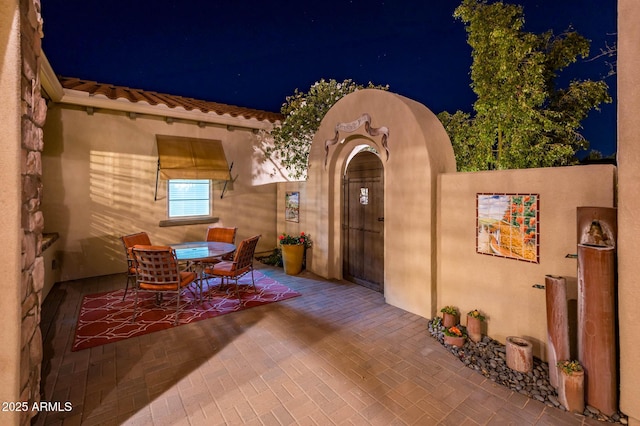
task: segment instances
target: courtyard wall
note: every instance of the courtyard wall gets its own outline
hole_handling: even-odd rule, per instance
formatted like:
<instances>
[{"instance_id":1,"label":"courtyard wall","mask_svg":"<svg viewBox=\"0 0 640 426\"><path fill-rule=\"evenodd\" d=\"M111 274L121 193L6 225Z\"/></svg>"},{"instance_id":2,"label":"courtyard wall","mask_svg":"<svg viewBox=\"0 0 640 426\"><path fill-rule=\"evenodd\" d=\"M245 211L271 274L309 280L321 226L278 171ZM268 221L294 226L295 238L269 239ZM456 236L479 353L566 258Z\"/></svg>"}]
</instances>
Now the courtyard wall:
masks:
<instances>
[{"instance_id":1,"label":"courtyard wall","mask_svg":"<svg viewBox=\"0 0 640 426\"><path fill-rule=\"evenodd\" d=\"M545 290L535 285L545 285L545 275L567 276L571 295L576 298L577 259L566 255L577 254L577 237L576 208L582 206L614 207L615 167L611 165L591 165L553 168L442 174L439 179L438 226L438 286L437 290L438 310L446 305L455 305L461 312L463 326L465 313L476 308L487 314L487 334L504 343L507 336L520 336L532 341L535 356L546 360L546 343L547 339ZM478 193L519 194L539 194L539 263L477 253L476 199Z\"/></svg>"},{"instance_id":2,"label":"courtyard wall","mask_svg":"<svg viewBox=\"0 0 640 426\"><path fill-rule=\"evenodd\" d=\"M0 330L0 339L2 346L0 353L0 401L19 401L22 394L21 365L29 366L29 361L21 362L22 334L33 332L32 327L27 328L23 325L21 304L26 295L22 288L21 269L21 258L23 235L21 224L22 191L21 176L22 165L21 158L22 137L21 126L21 79L22 67L21 58L20 33L21 12L18 1L2 1L0 5L0 55L3 59L0 68L0 91L3 95L3 100L0 104L0 131L2 135L0 162L0 177L4 183L2 191L2 204L0 208L0 233L3 243L3 249L0 253L0 272L3 278L0 282L0 290L3 296L0 300L0 310L3 314L4 323ZM11 425L26 424L28 419L21 418L21 412L1 412L0 417L2 424Z\"/></svg>"}]
</instances>

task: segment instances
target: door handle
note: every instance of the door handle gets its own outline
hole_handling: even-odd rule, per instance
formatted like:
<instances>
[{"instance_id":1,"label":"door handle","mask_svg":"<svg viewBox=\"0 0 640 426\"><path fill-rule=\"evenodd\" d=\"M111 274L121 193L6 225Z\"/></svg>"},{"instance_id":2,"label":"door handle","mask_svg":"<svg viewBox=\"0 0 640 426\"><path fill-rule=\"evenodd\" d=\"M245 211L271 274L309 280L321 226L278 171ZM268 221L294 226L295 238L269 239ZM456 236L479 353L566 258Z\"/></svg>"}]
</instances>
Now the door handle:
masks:
<instances>
[{"instance_id":1,"label":"door handle","mask_svg":"<svg viewBox=\"0 0 640 426\"><path fill-rule=\"evenodd\" d=\"M379 217L378 216L377 221L382 222L384 222L384 217Z\"/></svg>"}]
</instances>

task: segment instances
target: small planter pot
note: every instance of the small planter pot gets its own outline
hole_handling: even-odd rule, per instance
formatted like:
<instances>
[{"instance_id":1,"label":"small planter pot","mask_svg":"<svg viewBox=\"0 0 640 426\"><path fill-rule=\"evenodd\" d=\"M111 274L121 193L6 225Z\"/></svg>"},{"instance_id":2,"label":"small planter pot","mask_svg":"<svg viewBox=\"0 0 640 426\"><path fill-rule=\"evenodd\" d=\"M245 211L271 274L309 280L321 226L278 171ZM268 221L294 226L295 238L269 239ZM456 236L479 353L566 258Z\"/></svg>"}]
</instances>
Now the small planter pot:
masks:
<instances>
[{"instance_id":1,"label":"small planter pot","mask_svg":"<svg viewBox=\"0 0 640 426\"><path fill-rule=\"evenodd\" d=\"M451 327L455 326L459 324L459 315L446 313L443 313L443 318L442 325L447 329Z\"/></svg>"},{"instance_id":2,"label":"small planter pot","mask_svg":"<svg viewBox=\"0 0 640 426\"><path fill-rule=\"evenodd\" d=\"M293 244L284 244L281 245L283 260L284 270L286 274L291 275L297 275L301 272L305 248L303 244L291 245Z\"/></svg>"},{"instance_id":3,"label":"small planter pot","mask_svg":"<svg viewBox=\"0 0 640 426\"><path fill-rule=\"evenodd\" d=\"M450 345L458 347L463 347L466 340L466 337L462 336L461 337L457 336L449 336L445 334L444 337L444 343Z\"/></svg>"},{"instance_id":4,"label":"small planter pot","mask_svg":"<svg viewBox=\"0 0 640 426\"><path fill-rule=\"evenodd\" d=\"M480 342L482 338L482 325L483 321L478 318L470 316L467 316L467 332L470 339L474 342Z\"/></svg>"},{"instance_id":5,"label":"small planter pot","mask_svg":"<svg viewBox=\"0 0 640 426\"><path fill-rule=\"evenodd\" d=\"M533 365L532 344L528 340L518 337L510 336L506 338L506 358L507 366L513 370L525 373L528 373L532 371Z\"/></svg>"},{"instance_id":6,"label":"small planter pot","mask_svg":"<svg viewBox=\"0 0 640 426\"><path fill-rule=\"evenodd\" d=\"M568 373L562 370L559 372L558 396L559 402L570 412L579 413L583 413L585 408L584 387L584 371L580 371Z\"/></svg>"}]
</instances>

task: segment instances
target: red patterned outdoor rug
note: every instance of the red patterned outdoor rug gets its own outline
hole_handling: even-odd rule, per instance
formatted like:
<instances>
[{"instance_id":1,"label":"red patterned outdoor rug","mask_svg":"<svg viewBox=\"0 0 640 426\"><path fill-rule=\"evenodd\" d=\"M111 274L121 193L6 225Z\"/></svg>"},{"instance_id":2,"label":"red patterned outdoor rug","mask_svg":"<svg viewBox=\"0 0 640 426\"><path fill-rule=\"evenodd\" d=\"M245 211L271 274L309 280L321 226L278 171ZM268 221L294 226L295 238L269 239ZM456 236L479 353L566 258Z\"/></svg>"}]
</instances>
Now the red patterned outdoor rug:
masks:
<instances>
[{"instance_id":1,"label":"red patterned outdoor rug","mask_svg":"<svg viewBox=\"0 0 640 426\"><path fill-rule=\"evenodd\" d=\"M140 292L139 297L138 313L135 322L131 322L134 306L134 295L130 290L123 302L124 289L110 292L87 295L82 300L72 352L122 340L173 327L176 303L175 295L166 295L160 306L156 305L154 293ZM211 299L206 292L201 304L197 298L195 286L183 291L180 302L182 309L180 313L178 326L250 308L299 296L300 294L258 271L254 271L257 292L252 288L250 274L240 279L240 287L241 303L236 297L234 285L229 286L229 292L220 290L218 285L219 281L211 279Z\"/></svg>"}]
</instances>

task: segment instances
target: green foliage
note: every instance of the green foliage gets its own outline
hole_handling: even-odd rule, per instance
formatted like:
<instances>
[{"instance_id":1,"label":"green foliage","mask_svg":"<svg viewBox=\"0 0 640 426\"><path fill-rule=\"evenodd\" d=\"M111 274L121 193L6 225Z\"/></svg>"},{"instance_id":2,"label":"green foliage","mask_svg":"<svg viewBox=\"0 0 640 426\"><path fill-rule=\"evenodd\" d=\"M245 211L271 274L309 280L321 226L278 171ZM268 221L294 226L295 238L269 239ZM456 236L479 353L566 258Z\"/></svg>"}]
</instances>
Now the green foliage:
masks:
<instances>
[{"instance_id":1,"label":"green foliage","mask_svg":"<svg viewBox=\"0 0 640 426\"><path fill-rule=\"evenodd\" d=\"M485 321L485 317L478 309L474 309L474 310L468 312L467 315L467 316L479 319L481 321Z\"/></svg>"},{"instance_id":2,"label":"green foliage","mask_svg":"<svg viewBox=\"0 0 640 426\"><path fill-rule=\"evenodd\" d=\"M556 79L561 71L580 57L585 58L589 55L589 41L571 29L556 37L550 30L542 34L523 32L524 20L523 7L499 2L490 4L487 0L463 0L453 14L466 25L469 44L472 48L471 87L478 97L473 106L475 116L459 111L454 114L444 112L438 115L449 135L453 145L459 171L559 166L575 163L575 152L588 148L588 142L580 133L581 123L592 109L598 109L600 104L612 102L605 81L574 80L565 88L556 88Z\"/></svg>"},{"instance_id":3,"label":"green foliage","mask_svg":"<svg viewBox=\"0 0 640 426\"><path fill-rule=\"evenodd\" d=\"M286 168L293 179L305 179L308 166L308 156L313 137L318 129L323 118L328 111L339 99L348 94L366 87L347 79L342 82L321 79L313 84L307 92L301 92L296 88L293 95L287 97L280 111L285 117L282 123L271 132L273 140L273 146L266 149L266 155L278 161ZM388 86L376 86L369 82L366 88L374 88L388 91Z\"/></svg>"},{"instance_id":4,"label":"green foliage","mask_svg":"<svg viewBox=\"0 0 640 426\"><path fill-rule=\"evenodd\" d=\"M267 265L282 267L283 266L283 262L281 249L277 248L267 255L258 257L257 258L259 261Z\"/></svg>"},{"instance_id":5,"label":"green foliage","mask_svg":"<svg viewBox=\"0 0 640 426\"><path fill-rule=\"evenodd\" d=\"M570 375L574 372L578 372L583 371L583 367L582 366L578 360L561 360L563 361L558 361L556 365L563 370L566 374Z\"/></svg>"},{"instance_id":6,"label":"green foliage","mask_svg":"<svg viewBox=\"0 0 640 426\"><path fill-rule=\"evenodd\" d=\"M442 314L443 313L445 313L453 315L458 315L458 311L456 307L449 305L446 306L441 309Z\"/></svg>"}]
</instances>

